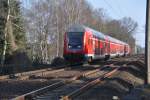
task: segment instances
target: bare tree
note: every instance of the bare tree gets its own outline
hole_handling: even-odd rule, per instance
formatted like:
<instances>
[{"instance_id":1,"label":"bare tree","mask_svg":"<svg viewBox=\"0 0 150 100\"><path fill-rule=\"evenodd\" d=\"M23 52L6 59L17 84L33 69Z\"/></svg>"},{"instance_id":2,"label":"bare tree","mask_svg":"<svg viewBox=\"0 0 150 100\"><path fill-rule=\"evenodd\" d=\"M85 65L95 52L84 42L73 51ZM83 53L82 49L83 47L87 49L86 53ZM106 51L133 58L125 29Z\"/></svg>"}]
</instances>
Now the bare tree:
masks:
<instances>
[{"instance_id":1,"label":"bare tree","mask_svg":"<svg viewBox=\"0 0 150 100\"><path fill-rule=\"evenodd\" d=\"M121 21L121 24L123 29L122 30L124 31L129 30L125 33L128 34L133 34L135 32L138 25L137 23L133 21L130 17L126 18L128 17L124 17Z\"/></svg>"},{"instance_id":2,"label":"bare tree","mask_svg":"<svg viewBox=\"0 0 150 100\"><path fill-rule=\"evenodd\" d=\"M113 20L107 16L107 15L103 9L93 9L93 7L85 0L39 0L35 1L32 1L32 3L31 8L24 10L25 14L24 15L26 30L28 38L29 43L35 44L32 48L31 46L33 53L34 51L34 58L37 57L43 62L46 63L48 59L50 59L57 56L62 56L63 52L63 40L64 34L69 26L76 23L85 25L110 35L126 42L130 40L134 43L134 37L133 39L132 35L135 31L137 27L137 25L132 19L128 18L124 18L120 20Z\"/></svg>"}]
</instances>

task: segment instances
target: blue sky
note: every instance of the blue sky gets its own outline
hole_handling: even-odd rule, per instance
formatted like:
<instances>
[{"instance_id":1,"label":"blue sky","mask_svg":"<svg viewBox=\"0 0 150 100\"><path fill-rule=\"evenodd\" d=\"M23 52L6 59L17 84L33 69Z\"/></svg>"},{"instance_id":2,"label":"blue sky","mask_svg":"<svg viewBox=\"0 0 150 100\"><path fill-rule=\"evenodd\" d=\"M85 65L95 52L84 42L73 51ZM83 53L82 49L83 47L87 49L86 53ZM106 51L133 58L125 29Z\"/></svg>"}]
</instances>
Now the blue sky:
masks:
<instances>
[{"instance_id":1,"label":"blue sky","mask_svg":"<svg viewBox=\"0 0 150 100\"><path fill-rule=\"evenodd\" d=\"M109 16L114 19L122 19L120 18L127 16L125 17L130 17L135 21L137 22L139 26L137 32L134 36L136 39L136 44L141 45L143 48L145 45L145 24L146 8L146 0L88 0L89 3L95 8L103 8L106 12L108 15Z\"/></svg>"}]
</instances>

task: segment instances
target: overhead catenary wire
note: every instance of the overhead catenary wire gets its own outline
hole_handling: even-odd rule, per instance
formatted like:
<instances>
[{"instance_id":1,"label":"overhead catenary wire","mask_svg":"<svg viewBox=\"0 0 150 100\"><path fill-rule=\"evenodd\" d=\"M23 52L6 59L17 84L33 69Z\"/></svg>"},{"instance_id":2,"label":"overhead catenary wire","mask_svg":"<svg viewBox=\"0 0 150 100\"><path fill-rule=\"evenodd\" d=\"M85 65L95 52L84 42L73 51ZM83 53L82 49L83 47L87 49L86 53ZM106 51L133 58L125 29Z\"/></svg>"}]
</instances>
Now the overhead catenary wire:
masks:
<instances>
[{"instance_id":1,"label":"overhead catenary wire","mask_svg":"<svg viewBox=\"0 0 150 100\"><path fill-rule=\"evenodd\" d=\"M126 11L125 13L124 11L120 6L118 2L118 0L115 0L116 7L117 7L120 14L122 15L126 15Z\"/></svg>"},{"instance_id":2,"label":"overhead catenary wire","mask_svg":"<svg viewBox=\"0 0 150 100\"><path fill-rule=\"evenodd\" d=\"M107 4L109 8L113 11L116 16L120 18L122 16L116 12L116 11L112 6L107 0L103 0L106 4L106 6Z\"/></svg>"}]
</instances>

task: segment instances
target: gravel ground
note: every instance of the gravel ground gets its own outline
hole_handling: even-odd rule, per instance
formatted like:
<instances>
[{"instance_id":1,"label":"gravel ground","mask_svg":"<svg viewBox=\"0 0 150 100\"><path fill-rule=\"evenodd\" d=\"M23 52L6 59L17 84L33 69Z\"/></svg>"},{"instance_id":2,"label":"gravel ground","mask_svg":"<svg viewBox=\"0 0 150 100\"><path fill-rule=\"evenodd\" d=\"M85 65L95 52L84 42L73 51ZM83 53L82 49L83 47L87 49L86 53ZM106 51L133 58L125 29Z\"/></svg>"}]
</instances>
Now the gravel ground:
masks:
<instances>
[{"instance_id":1,"label":"gravel ground","mask_svg":"<svg viewBox=\"0 0 150 100\"><path fill-rule=\"evenodd\" d=\"M37 89L47 85L50 84L54 83L55 82L59 80L48 81L48 80L37 79L35 80L4 80L0 81L0 100L8 99L13 98L20 95L24 94Z\"/></svg>"},{"instance_id":2,"label":"gravel ground","mask_svg":"<svg viewBox=\"0 0 150 100\"><path fill-rule=\"evenodd\" d=\"M76 75L78 75L82 73L83 72L85 72L93 70L97 68L98 67L100 66L93 65L89 65L91 66L87 65L85 66L75 66L71 68L67 69L63 71L50 74L47 75L42 77L43 76L39 77L36 78L40 78L44 79L42 78L46 79L45 78L47 79L51 79L55 78L60 79L60 78L63 79L70 78Z\"/></svg>"},{"instance_id":3,"label":"gravel ground","mask_svg":"<svg viewBox=\"0 0 150 100\"><path fill-rule=\"evenodd\" d=\"M79 98L75 98L75 100L111 100L118 97L118 98L123 99L127 96L128 98L128 94L131 93L133 88L140 86L144 83L144 79L145 73L143 69L139 66L131 65L126 66L128 67L123 68L111 78L107 78L103 84L99 84L93 88L92 88L78 97ZM16 79L8 80L1 80L0 83L0 100L8 99L13 98L20 95L27 93L40 88L51 84L57 81L67 79L75 75L79 75L82 72L93 70L101 65L104 65L101 63L96 63L96 64L80 66L77 67L75 66L70 69L65 70L65 71L53 73L54 74L50 74L45 77L37 77L36 79L24 80L14 80ZM99 74L93 74L93 76L83 78L74 82L74 83L67 85L64 87L60 89L57 89L51 92L48 93L51 94L46 96L52 97L50 98L53 100L58 100L60 96L65 95L77 89L82 86L85 81L93 79L98 75L101 75ZM103 71L108 71L111 69L106 69ZM123 64L123 61L121 61L120 64ZM108 64L110 63L112 62L108 62ZM138 92L138 93L142 93L141 92ZM122 60L124 59L122 58L121 58ZM142 92L143 93L145 93L146 92Z\"/></svg>"},{"instance_id":4,"label":"gravel ground","mask_svg":"<svg viewBox=\"0 0 150 100\"><path fill-rule=\"evenodd\" d=\"M105 72L101 71L99 72L98 72L95 74L90 75L90 77L84 77L79 80L76 80L74 81L70 84L68 84L59 88L56 89L48 92L43 95L35 97L34 99L43 100L59 100L61 96L65 96L65 95L70 93L79 88L85 85L85 83L91 80L92 80L97 77L103 74Z\"/></svg>"},{"instance_id":5,"label":"gravel ground","mask_svg":"<svg viewBox=\"0 0 150 100\"><path fill-rule=\"evenodd\" d=\"M79 75L81 72L86 71L84 72L89 71L96 68L94 66L93 64L93 67L89 66L85 66L81 68L78 65L77 69L75 66L70 69L64 70L66 71L58 72L51 74L47 75L45 79L45 77L42 77L32 78L28 80L20 80L14 79L0 80L0 100L4 99L8 99L13 98L20 95L27 93L40 88L51 84L56 82L57 81L67 79L74 76L75 75Z\"/></svg>"},{"instance_id":6,"label":"gravel ground","mask_svg":"<svg viewBox=\"0 0 150 100\"><path fill-rule=\"evenodd\" d=\"M74 99L77 100L111 100L116 98L120 98L117 100L122 100L124 96L126 96L134 87L144 84L144 82L143 77L139 77L138 74L134 74L139 72L136 70L130 70L130 67L132 66L128 66L129 69L123 70L121 70L117 73L111 78L106 79L104 83L98 85L93 88L92 88L88 91L84 93L80 96L77 98ZM132 100L131 98L130 100Z\"/></svg>"}]
</instances>

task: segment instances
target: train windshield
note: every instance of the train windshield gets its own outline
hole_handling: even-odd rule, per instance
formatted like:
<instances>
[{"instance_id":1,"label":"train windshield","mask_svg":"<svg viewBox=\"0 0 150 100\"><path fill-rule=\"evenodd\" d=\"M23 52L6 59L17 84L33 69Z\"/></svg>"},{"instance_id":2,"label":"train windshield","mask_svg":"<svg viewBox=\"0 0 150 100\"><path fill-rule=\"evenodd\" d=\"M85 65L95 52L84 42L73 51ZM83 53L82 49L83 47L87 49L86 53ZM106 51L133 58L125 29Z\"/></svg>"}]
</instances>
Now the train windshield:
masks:
<instances>
[{"instance_id":1,"label":"train windshield","mask_svg":"<svg viewBox=\"0 0 150 100\"><path fill-rule=\"evenodd\" d=\"M68 48L71 49L81 49L83 44L83 32L69 32L67 33L68 41Z\"/></svg>"}]
</instances>

